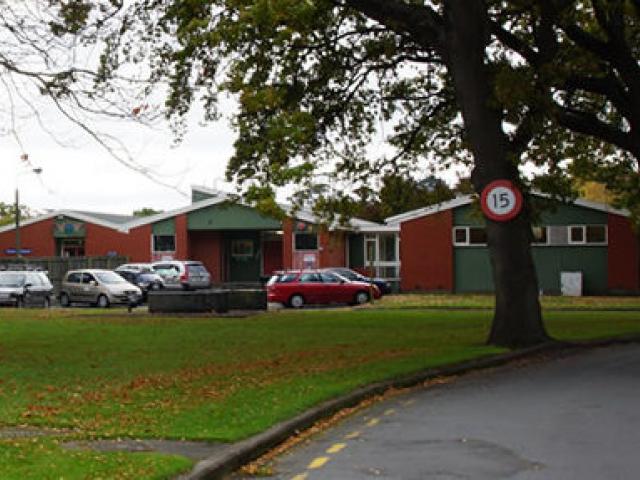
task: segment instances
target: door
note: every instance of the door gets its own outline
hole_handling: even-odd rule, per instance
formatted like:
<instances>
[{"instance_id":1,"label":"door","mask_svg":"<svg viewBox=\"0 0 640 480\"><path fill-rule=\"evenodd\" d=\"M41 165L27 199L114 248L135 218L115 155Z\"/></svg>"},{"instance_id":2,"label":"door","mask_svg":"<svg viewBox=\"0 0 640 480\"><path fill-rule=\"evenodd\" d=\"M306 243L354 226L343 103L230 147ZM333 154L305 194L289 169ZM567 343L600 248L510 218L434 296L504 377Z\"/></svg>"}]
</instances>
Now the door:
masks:
<instances>
[{"instance_id":1,"label":"door","mask_svg":"<svg viewBox=\"0 0 640 480\"><path fill-rule=\"evenodd\" d=\"M259 232L230 232L226 234L226 249L228 253L229 281L234 282L256 282L260 281L261 259Z\"/></svg>"}]
</instances>

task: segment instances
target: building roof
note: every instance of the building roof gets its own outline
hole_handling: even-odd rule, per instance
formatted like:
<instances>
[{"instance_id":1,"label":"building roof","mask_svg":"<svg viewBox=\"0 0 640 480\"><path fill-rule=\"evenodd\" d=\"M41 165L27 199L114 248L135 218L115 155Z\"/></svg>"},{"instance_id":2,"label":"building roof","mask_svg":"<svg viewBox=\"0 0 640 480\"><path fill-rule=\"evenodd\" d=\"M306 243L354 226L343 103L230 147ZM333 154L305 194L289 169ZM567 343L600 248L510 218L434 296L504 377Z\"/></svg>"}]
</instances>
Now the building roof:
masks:
<instances>
[{"instance_id":1,"label":"building roof","mask_svg":"<svg viewBox=\"0 0 640 480\"><path fill-rule=\"evenodd\" d=\"M388 225L398 225L404 222L431 215L456 208L473 203L475 199L475 195L463 195L447 201L407 212L386 218L385 221ZM581 199L577 199L571 204L581 207L627 217L631 216L627 209L616 209L607 204ZM533 192L533 195L546 198L552 198L550 195L539 192Z\"/></svg>"}]
</instances>

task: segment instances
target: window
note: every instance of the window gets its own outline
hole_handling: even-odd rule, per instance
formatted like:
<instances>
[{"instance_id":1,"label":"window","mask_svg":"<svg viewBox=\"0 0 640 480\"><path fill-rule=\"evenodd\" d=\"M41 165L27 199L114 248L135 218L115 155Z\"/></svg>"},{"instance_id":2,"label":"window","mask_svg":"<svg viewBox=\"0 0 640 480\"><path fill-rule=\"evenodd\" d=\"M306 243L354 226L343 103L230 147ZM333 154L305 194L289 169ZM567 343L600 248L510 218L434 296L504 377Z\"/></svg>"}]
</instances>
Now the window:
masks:
<instances>
[{"instance_id":1,"label":"window","mask_svg":"<svg viewBox=\"0 0 640 480\"><path fill-rule=\"evenodd\" d=\"M598 244L606 243L606 227L603 225L586 225L586 243L593 243Z\"/></svg>"},{"instance_id":2,"label":"window","mask_svg":"<svg viewBox=\"0 0 640 480\"><path fill-rule=\"evenodd\" d=\"M542 245L548 244L547 226L532 226L532 234L533 238L532 242L533 244Z\"/></svg>"},{"instance_id":3,"label":"window","mask_svg":"<svg viewBox=\"0 0 640 480\"><path fill-rule=\"evenodd\" d=\"M305 273L300 276L299 282L302 283L308 283L321 282L321 279L319 274L315 273Z\"/></svg>"},{"instance_id":4,"label":"window","mask_svg":"<svg viewBox=\"0 0 640 480\"><path fill-rule=\"evenodd\" d=\"M603 245L607 243L607 234L605 225L573 225L569 227L569 243L572 244Z\"/></svg>"},{"instance_id":5,"label":"window","mask_svg":"<svg viewBox=\"0 0 640 480\"><path fill-rule=\"evenodd\" d=\"M365 238L365 261L367 265L371 264L377 260L376 255L376 243L377 243L375 235L367 235Z\"/></svg>"},{"instance_id":6,"label":"window","mask_svg":"<svg viewBox=\"0 0 640 480\"><path fill-rule=\"evenodd\" d=\"M483 246L487 244L486 228L482 227L454 227L454 245L461 246L467 246L472 245Z\"/></svg>"},{"instance_id":7,"label":"window","mask_svg":"<svg viewBox=\"0 0 640 480\"><path fill-rule=\"evenodd\" d=\"M175 252L175 235L153 235L153 252Z\"/></svg>"},{"instance_id":8,"label":"window","mask_svg":"<svg viewBox=\"0 0 640 480\"><path fill-rule=\"evenodd\" d=\"M330 273L322 272L320 275L322 282L327 283L339 283L342 281L339 277L335 275Z\"/></svg>"},{"instance_id":9,"label":"window","mask_svg":"<svg viewBox=\"0 0 640 480\"><path fill-rule=\"evenodd\" d=\"M454 244L468 244L467 233L468 233L467 229L463 227L463 228L456 227L455 229L454 227Z\"/></svg>"},{"instance_id":10,"label":"window","mask_svg":"<svg viewBox=\"0 0 640 480\"><path fill-rule=\"evenodd\" d=\"M231 255L236 258L241 257L245 258L252 257L254 248L253 241L249 239L244 239L242 240L233 240L231 246Z\"/></svg>"},{"instance_id":11,"label":"window","mask_svg":"<svg viewBox=\"0 0 640 480\"><path fill-rule=\"evenodd\" d=\"M381 261L392 262L397 260L396 255L396 234L380 234L378 237L378 259Z\"/></svg>"},{"instance_id":12,"label":"window","mask_svg":"<svg viewBox=\"0 0 640 480\"><path fill-rule=\"evenodd\" d=\"M569 228L570 234L569 238L570 243L583 243L585 242L584 235L584 226L572 226L570 227Z\"/></svg>"},{"instance_id":13,"label":"window","mask_svg":"<svg viewBox=\"0 0 640 480\"><path fill-rule=\"evenodd\" d=\"M70 283L81 283L81 273L76 272L74 273L70 273L68 276L66 281Z\"/></svg>"},{"instance_id":14,"label":"window","mask_svg":"<svg viewBox=\"0 0 640 480\"><path fill-rule=\"evenodd\" d=\"M295 234L295 250L299 251L302 250L318 250L318 238L316 233L303 233L299 232Z\"/></svg>"}]
</instances>

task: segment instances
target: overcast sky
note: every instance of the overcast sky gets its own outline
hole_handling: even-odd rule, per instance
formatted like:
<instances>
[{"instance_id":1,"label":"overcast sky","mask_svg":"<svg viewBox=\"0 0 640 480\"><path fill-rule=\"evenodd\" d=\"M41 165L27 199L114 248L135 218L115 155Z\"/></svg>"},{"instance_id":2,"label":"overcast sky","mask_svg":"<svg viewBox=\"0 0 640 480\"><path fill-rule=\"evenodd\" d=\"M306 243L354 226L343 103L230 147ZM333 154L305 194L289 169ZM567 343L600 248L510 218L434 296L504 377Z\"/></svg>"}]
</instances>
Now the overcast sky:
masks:
<instances>
[{"instance_id":1,"label":"overcast sky","mask_svg":"<svg viewBox=\"0 0 640 480\"><path fill-rule=\"evenodd\" d=\"M34 119L24 119L17 128L22 147L12 135L0 136L0 157L2 161L2 173L0 177L0 202L14 202L15 187L19 187L21 203L40 211L47 209L74 209L129 214L134 210L144 207L166 210L181 207L189 202L188 195L191 185L195 184L232 190L223 181L226 164L232 152L233 133L225 119L213 125L201 126L194 114L186 139L179 147L172 147L172 135L167 127L150 128L130 122L101 122L95 126L99 131L115 135L125 144L137 162L153 171L162 182L176 186L183 194L171 188L165 187L122 165L91 138L62 119L53 109L43 108L43 120L49 129L53 125L53 137L43 130ZM36 176L20 159L23 149L28 155L32 166L42 168L42 173Z\"/></svg>"}]
</instances>

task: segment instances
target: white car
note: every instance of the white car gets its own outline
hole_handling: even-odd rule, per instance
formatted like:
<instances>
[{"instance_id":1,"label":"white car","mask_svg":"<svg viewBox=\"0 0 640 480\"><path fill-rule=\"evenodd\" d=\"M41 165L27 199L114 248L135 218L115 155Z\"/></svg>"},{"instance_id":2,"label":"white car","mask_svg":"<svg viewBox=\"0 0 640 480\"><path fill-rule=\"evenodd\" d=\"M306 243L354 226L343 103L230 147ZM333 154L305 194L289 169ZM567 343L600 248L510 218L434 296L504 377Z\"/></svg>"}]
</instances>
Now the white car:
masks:
<instances>
[{"instance_id":1,"label":"white car","mask_svg":"<svg viewBox=\"0 0 640 480\"><path fill-rule=\"evenodd\" d=\"M163 278L165 288L180 288L185 290L204 289L210 288L211 284L211 276L201 261L181 261L173 260L171 261L159 261L152 264L153 270Z\"/></svg>"}]
</instances>

